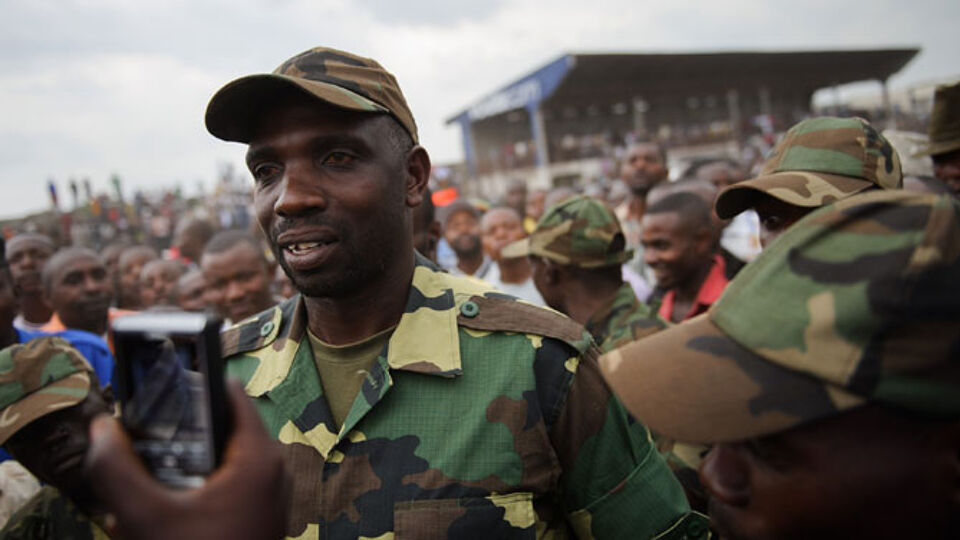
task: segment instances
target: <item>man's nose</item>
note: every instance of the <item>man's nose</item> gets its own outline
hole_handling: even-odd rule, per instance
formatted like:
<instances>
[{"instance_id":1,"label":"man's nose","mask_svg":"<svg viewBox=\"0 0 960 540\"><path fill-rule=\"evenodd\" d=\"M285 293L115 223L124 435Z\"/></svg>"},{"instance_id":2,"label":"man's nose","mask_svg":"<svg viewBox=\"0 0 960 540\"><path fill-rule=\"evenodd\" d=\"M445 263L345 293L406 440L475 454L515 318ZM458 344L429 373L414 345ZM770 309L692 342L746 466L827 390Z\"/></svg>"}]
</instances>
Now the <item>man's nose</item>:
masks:
<instances>
[{"instance_id":1,"label":"man's nose","mask_svg":"<svg viewBox=\"0 0 960 540\"><path fill-rule=\"evenodd\" d=\"M701 464L699 471L700 480L711 496L728 505L741 507L746 505L750 498L750 478L748 466L735 447L727 444L717 444L710 451Z\"/></svg>"},{"instance_id":2,"label":"man's nose","mask_svg":"<svg viewBox=\"0 0 960 540\"><path fill-rule=\"evenodd\" d=\"M320 181L310 163L295 163L290 165L285 169L282 181L281 192L274 205L274 210L277 215L286 216L300 214L309 211L326 208L326 199Z\"/></svg>"},{"instance_id":3,"label":"man's nose","mask_svg":"<svg viewBox=\"0 0 960 540\"><path fill-rule=\"evenodd\" d=\"M240 299L245 296L245 290L241 287L239 283L235 281L230 281L227 286L224 294L226 299L231 301Z\"/></svg>"}]
</instances>

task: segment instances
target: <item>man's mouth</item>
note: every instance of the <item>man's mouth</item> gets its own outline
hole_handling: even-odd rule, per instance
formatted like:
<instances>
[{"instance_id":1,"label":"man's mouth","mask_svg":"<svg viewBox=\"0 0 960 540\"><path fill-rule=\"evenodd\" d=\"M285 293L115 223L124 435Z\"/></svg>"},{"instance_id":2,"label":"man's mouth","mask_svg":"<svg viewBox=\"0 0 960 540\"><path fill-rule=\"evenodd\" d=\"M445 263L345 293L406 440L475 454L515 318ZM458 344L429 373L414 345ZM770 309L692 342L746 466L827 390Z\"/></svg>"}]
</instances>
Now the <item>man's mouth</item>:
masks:
<instances>
[{"instance_id":1,"label":"man's mouth","mask_svg":"<svg viewBox=\"0 0 960 540\"><path fill-rule=\"evenodd\" d=\"M292 244L285 246L284 250L295 255L305 254L314 249L331 244L333 241L319 241L315 242L303 242Z\"/></svg>"}]
</instances>

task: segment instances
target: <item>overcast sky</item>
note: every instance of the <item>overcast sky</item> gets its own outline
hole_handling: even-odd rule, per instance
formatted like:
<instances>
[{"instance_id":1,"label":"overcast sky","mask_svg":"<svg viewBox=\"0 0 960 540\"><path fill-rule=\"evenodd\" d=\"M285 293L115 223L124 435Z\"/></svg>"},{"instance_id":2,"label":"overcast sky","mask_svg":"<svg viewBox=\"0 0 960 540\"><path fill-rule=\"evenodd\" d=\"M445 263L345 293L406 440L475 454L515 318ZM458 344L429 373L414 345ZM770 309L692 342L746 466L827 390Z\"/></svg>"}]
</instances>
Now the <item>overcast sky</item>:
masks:
<instances>
[{"instance_id":1,"label":"overcast sky","mask_svg":"<svg viewBox=\"0 0 960 540\"><path fill-rule=\"evenodd\" d=\"M127 192L180 183L188 194L196 193L198 181L211 186L221 162L242 166L243 147L221 142L206 134L202 120L207 100L221 85L240 75L270 71L288 57L316 45L327 45L376 58L397 76L417 121L423 142L437 164L462 160L459 128L445 126L443 120L485 95L566 52L693 52L727 50L773 50L921 46L923 52L891 81L894 89L921 81L960 75L959 1L951 0L807 0L803 2L774 2L759 0L554 0L414 1L376 0L237 0L218 2L207 0L4 0L0 5L0 204L0 216L8 217L47 207L46 179L55 178L64 194L68 177L90 177L95 192L107 192L110 173L121 174Z\"/></svg>"}]
</instances>

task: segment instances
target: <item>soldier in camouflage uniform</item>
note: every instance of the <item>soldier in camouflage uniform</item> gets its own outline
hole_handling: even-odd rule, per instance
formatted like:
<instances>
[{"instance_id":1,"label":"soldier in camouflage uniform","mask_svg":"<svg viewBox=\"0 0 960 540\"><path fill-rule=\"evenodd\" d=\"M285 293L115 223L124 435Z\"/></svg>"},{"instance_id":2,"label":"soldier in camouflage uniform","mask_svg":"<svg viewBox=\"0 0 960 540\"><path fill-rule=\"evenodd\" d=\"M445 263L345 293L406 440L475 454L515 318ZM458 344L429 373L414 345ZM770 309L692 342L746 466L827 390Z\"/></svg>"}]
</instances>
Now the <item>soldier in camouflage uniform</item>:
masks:
<instances>
[{"instance_id":1,"label":"soldier in camouflage uniform","mask_svg":"<svg viewBox=\"0 0 960 540\"><path fill-rule=\"evenodd\" d=\"M740 274L708 313L601 357L603 373L630 411L653 429L681 440L715 443L701 467L701 478L711 494L711 518L722 536L741 538L960 538L960 275L960 203L948 195L932 196L896 190L862 194L839 201L802 219Z\"/></svg>"},{"instance_id":2,"label":"soldier in camouflage uniform","mask_svg":"<svg viewBox=\"0 0 960 540\"><path fill-rule=\"evenodd\" d=\"M530 236L503 248L504 257L529 257L534 267L533 281L548 305L584 325L604 353L665 328L667 324L637 298L631 286L622 279L621 266L632 258L633 252L625 247L625 239L616 216L604 204L585 196L577 196L554 206L545 213Z\"/></svg>"},{"instance_id":3,"label":"soldier in camouflage uniform","mask_svg":"<svg viewBox=\"0 0 960 540\"><path fill-rule=\"evenodd\" d=\"M96 374L80 353L61 338L45 337L8 347L0 351L0 414L4 421L0 426L0 443L33 474L47 485L22 508L12 516L0 533L1 539L90 539L105 538L98 501L83 473L83 459L88 447L88 427L94 416L110 412L110 398L101 393Z\"/></svg>"},{"instance_id":4,"label":"soldier in camouflage uniform","mask_svg":"<svg viewBox=\"0 0 960 540\"><path fill-rule=\"evenodd\" d=\"M429 156L417 143L416 126L395 79L373 60L320 47L289 59L272 74L247 76L225 86L211 99L205 123L215 137L250 144L246 160L255 180L254 203L259 221L280 263L301 294L225 332L223 339L228 374L244 382L272 436L279 440L295 481L286 534L300 538L477 538L594 537L602 538L703 537L707 530L701 516L690 513L681 489L652 445L645 429L631 421L601 379L596 361L597 349L581 326L552 311L516 301L475 282L449 275L413 252L410 210L419 204L429 173Z\"/></svg>"},{"instance_id":5,"label":"soldier in camouflage uniform","mask_svg":"<svg viewBox=\"0 0 960 540\"><path fill-rule=\"evenodd\" d=\"M820 117L802 121L791 128L780 141L756 178L735 184L721 191L715 203L716 214L723 219L729 219L750 208L756 209L761 221L761 244L765 246L796 221L815 209L866 190L881 189L899 189L903 186L900 159L894 147L868 122L859 118Z\"/></svg>"}]
</instances>

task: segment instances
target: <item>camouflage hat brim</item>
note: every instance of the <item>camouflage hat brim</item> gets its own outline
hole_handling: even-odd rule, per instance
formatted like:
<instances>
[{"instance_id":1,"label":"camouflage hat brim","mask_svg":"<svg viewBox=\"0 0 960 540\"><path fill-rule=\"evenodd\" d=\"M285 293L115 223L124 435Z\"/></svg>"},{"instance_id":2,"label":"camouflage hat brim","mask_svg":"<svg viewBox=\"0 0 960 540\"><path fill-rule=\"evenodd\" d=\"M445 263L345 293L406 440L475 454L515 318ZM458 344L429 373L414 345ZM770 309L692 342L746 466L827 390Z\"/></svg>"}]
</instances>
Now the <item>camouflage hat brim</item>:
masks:
<instances>
[{"instance_id":1,"label":"camouflage hat brim","mask_svg":"<svg viewBox=\"0 0 960 540\"><path fill-rule=\"evenodd\" d=\"M960 138L956 138L956 139L932 142L926 144L912 154L914 157L933 156L960 150Z\"/></svg>"},{"instance_id":2,"label":"camouflage hat brim","mask_svg":"<svg viewBox=\"0 0 960 540\"><path fill-rule=\"evenodd\" d=\"M5 444L7 440L21 429L32 422L46 415L77 404L84 400L89 392L91 382L89 374L83 371L79 371L47 385L40 390L34 392L5 408L0 415L0 445Z\"/></svg>"},{"instance_id":3,"label":"camouflage hat brim","mask_svg":"<svg viewBox=\"0 0 960 540\"><path fill-rule=\"evenodd\" d=\"M324 82L275 74L259 74L242 77L227 84L216 93L208 104L205 117L206 127L211 134L223 140L244 143L249 143L262 112L267 107L277 103L276 95L297 91L339 108L371 113L390 113L389 109L369 99L342 87Z\"/></svg>"},{"instance_id":4,"label":"camouflage hat brim","mask_svg":"<svg viewBox=\"0 0 960 540\"><path fill-rule=\"evenodd\" d=\"M710 319L707 313L606 354L600 360L601 369L608 383L631 413L653 431L679 441L702 443L716 443L747 439L777 432L865 404L865 399L807 375L781 367L751 352L724 334Z\"/></svg>"},{"instance_id":5,"label":"camouflage hat brim","mask_svg":"<svg viewBox=\"0 0 960 540\"><path fill-rule=\"evenodd\" d=\"M798 171L787 171L767 175L735 184L726 188L719 194L715 203L715 209L718 216L723 219L730 219L742 212L755 206L759 198L766 195L795 206L814 208L822 206L857 193L875 185L867 180L846 176L816 172Z\"/></svg>"},{"instance_id":6,"label":"camouflage hat brim","mask_svg":"<svg viewBox=\"0 0 960 540\"><path fill-rule=\"evenodd\" d=\"M501 257L509 259L524 257L531 254L531 237L527 237L510 244L501 249Z\"/></svg>"}]
</instances>

